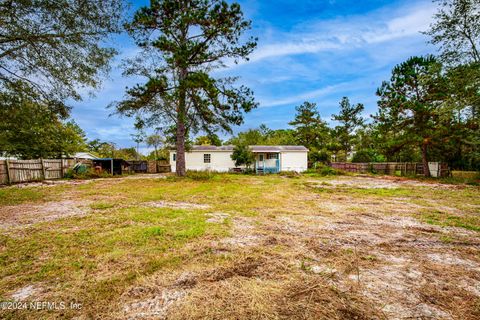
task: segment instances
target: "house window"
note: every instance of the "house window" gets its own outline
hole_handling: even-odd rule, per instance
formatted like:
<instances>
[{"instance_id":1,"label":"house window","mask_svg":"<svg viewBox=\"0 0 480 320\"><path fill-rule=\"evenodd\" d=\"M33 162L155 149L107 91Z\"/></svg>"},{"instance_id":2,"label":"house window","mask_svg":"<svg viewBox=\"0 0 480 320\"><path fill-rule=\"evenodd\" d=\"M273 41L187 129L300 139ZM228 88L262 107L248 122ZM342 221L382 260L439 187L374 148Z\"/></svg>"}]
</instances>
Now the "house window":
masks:
<instances>
[{"instance_id":1,"label":"house window","mask_svg":"<svg viewBox=\"0 0 480 320\"><path fill-rule=\"evenodd\" d=\"M173 157L173 161L176 161L176 154L174 152Z\"/></svg>"},{"instance_id":2,"label":"house window","mask_svg":"<svg viewBox=\"0 0 480 320\"><path fill-rule=\"evenodd\" d=\"M278 159L278 154L276 153L271 153L267 154L267 159Z\"/></svg>"},{"instance_id":3,"label":"house window","mask_svg":"<svg viewBox=\"0 0 480 320\"><path fill-rule=\"evenodd\" d=\"M211 163L211 154L205 154L203 155L204 157L204 163Z\"/></svg>"}]
</instances>

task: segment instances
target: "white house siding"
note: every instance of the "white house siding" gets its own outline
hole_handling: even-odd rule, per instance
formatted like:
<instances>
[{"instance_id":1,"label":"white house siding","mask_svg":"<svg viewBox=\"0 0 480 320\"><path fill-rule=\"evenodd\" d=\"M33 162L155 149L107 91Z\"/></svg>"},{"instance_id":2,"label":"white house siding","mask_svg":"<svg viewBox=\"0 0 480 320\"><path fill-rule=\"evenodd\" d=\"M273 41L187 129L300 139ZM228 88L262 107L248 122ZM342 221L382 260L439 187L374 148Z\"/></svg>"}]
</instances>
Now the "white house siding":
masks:
<instances>
[{"instance_id":1,"label":"white house siding","mask_svg":"<svg viewBox=\"0 0 480 320\"><path fill-rule=\"evenodd\" d=\"M187 170L194 170L201 171L208 170L220 172L228 172L230 168L235 168L235 164L231 157L233 150L233 146L225 146L217 147L209 146L205 147L201 146L194 146L192 151L185 153ZM264 154L265 167L275 167L276 163L276 159L267 159L267 154L272 153L278 153L280 162L280 171L293 171L302 172L307 170L308 160L307 162L308 149L301 146L251 146L252 151L256 154L257 164L259 155ZM174 161L174 156L177 152L170 152L170 161L172 172L176 172L176 161ZM204 163L204 154L211 154L211 159L210 163Z\"/></svg>"},{"instance_id":2,"label":"white house siding","mask_svg":"<svg viewBox=\"0 0 480 320\"><path fill-rule=\"evenodd\" d=\"M282 152L280 155L280 161L281 171L290 171L303 172L307 170L308 166L308 152L295 152Z\"/></svg>"},{"instance_id":3,"label":"white house siding","mask_svg":"<svg viewBox=\"0 0 480 320\"><path fill-rule=\"evenodd\" d=\"M235 168L235 162L231 159L232 151L195 151L193 152L188 152L185 154L186 162L186 170L204 171L208 170L212 171L221 172L228 172L230 168ZM175 153L170 153L170 160L172 172L176 172L176 163L173 159ZM204 163L204 154L211 154L211 159L210 163Z\"/></svg>"}]
</instances>

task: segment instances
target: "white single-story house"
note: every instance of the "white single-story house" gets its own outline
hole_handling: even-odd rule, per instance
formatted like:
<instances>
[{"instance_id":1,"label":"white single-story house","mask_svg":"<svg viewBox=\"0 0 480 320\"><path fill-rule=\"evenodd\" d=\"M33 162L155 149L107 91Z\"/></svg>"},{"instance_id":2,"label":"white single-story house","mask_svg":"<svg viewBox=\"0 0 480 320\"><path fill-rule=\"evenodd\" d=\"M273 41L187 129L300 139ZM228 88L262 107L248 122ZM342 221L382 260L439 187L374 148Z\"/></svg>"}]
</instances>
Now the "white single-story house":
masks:
<instances>
[{"instance_id":1,"label":"white single-story house","mask_svg":"<svg viewBox=\"0 0 480 320\"><path fill-rule=\"evenodd\" d=\"M302 172L307 170L308 164L308 149L303 146L262 146L256 145L249 148L255 155L256 160L253 167L257 173L277 173L283 171L291 171ZM228 145L226 146L194 146L185 154L187 170L226 172L238 167L235 166L235 161L230 158L233 153L234 146ZM172 172L176 171L176 151L170 151L170 161Z\"/></svg>"}]
</instances>

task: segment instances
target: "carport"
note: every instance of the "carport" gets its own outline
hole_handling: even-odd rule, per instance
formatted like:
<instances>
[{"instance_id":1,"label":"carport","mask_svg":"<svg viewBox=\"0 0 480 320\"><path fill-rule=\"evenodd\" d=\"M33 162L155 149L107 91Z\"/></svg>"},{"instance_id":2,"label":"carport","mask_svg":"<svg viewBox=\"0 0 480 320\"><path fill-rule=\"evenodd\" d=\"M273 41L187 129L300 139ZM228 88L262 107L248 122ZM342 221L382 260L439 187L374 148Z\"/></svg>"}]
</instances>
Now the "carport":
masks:
<instances>
[{"instance_id":1,"label":"carport","mask_svg":"<svg viewBox=\"0 0 480 320\"><path fill-rule=\"evenodd\" d=\"M102 171L105 171L113 175L122 175L124 168L125 167L129 167L130 165L128 162L122 159L106 158L102 158L98 159L94 159L93 162L94 167L101 167Z\"/></svg>"}]
</instances>

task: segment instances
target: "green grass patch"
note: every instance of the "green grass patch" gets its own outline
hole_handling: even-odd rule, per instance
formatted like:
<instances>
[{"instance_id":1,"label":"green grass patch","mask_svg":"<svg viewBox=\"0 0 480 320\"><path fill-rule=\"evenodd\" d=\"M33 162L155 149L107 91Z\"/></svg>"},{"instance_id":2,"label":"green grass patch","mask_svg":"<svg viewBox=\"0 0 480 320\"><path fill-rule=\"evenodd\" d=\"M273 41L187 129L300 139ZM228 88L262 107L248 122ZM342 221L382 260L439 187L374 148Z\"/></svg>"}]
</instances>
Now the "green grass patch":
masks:
<instances>
[{"instance_id":1,"label":"green grass patch","mask_svg":"<svg viewBox=\"0 0 480 320\"><path fill-rule=\"evenodd\" d=\"M96 210L106 210L115 207L115 204L109 203L98 202L90 205L90 208Z\"/></svg>"},{"instance_id":2,"label":"green grass patch","mask_svg":"<svg viewBox=\"0 0 480 320\"><path fill-rule=\"evenodd\" d=\"M83 278L87 270L92 275L108 270L109 277L119 277L122 287L129 283L128 274L145 276L152 272L172 263L181 263L182 259L181 249L189 242L206 237L210 239L227 235L228 226L217 224L206 224L204 212L157 208L133 207L106 214L58 220L53 222L36 224L23 238L15 238L4 235L0 236L0 245L5 249L0 252L0 289L0 295L8 288L17 288L33 282L58 282L71 283ZM94 290L89 283L81 287L87 291Z\"/></svg>"},{"instance_id":3,"label":"green grass patch","mask_svg":"<svg viewBox=\"0 0 480 320\"><path fill-rule=\"evenodd\" d=\"M480 231L480 217L472 215L465 215L461 216L447 213L440 211L434 211L428 213L422 214L422 220L429 224L442 226L443 227L457 227L475 231Z\"/></svg>"},{"instance_id":4,"label":"green grass patch","mask_svg":"<svg viewBox=\"0 0 480 320\"><path fill-rule=\"evenodd\" d=\"M0 189L0 206L11 205L16 205L27 202L34 202L40 200L46 196L46 192L39 188L19 188L13 187L11 188L4 188Z\"/></svg>"},{"instance_id":5,"label":"green grass patch","mask_svg":"<svg viewBox=\"0 0 480 320\"><path fill-rule=\"evenodd\" d=\"M476 171L452 171L452 177L454 178L458 178L475 179L480 179L480 172Z\"/></svg>"},{"instance_id":6,"label":"green grass patch","mask_svg":"<svg viewBox=\"0 0 480 320\"><path fill-rule=\"evenodd\" d=\"M345 188L346 192L361 195L370 195L382 197L407 197L412 196L419 191L414 191L410 189L404 188Z\"/></svg>"},{"instance_id":7,"label":"green grass patch","mask_svg":"<svg viewBox=\"0 0 480 320\"><path fill-rule=\"evenodd\" d=\"M350 196L366 196L389 197L411 197L416 195L418 191L406 188L354 188L349 186L343 185L345 186L339 185L335 186L325 181L318 183L304 182L303 185L305 187L309 190L318 193L336 194L340 194Z\"/></svg>"}]
</instances>

